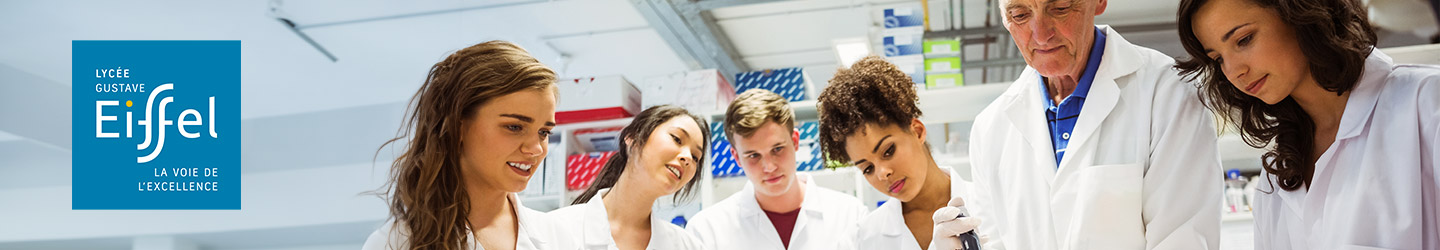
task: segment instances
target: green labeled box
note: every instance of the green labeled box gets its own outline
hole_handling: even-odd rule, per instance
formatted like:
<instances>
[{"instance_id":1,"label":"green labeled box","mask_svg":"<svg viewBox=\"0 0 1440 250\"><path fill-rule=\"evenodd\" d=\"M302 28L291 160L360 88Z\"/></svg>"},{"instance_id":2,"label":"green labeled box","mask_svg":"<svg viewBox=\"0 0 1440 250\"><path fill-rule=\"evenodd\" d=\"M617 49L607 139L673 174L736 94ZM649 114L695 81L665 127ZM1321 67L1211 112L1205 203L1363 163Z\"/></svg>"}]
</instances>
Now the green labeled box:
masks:
<instances>
[{"instance_id":1,"label":"green labeled box","mask_svg":"<svg viewBox=\"0 0 1440 250\"><path fill-rule=\"evenodd\" d=\"M958 55L960 51L960 41L956 40L928 40L923 42L923 53L927 55L935 54L938 55Z\"/></svg>"},{"instance_id":2,"label":"green labeled box","mask_svg":"<svg viewBox=\"0 0 1440 250\"><path fill-rule=\"evenodd\" d=\"M932 89L964 86L964 74L960 73L956 73L954 74L931 74L926 76L926 85L927 89Z\"/></svg>"},{"instance_id":3,"label":"green labeled box","mask_svg":"<svg viewBox=\"0 0 1440 250\"><path fill-rule=\"evenodd\" d=\"M947 73L957 73L961 68L961 61L959 57L941 57L937 58L928 58L924 59L924 67L926 72Z\"/></svg>"}]
</instances>

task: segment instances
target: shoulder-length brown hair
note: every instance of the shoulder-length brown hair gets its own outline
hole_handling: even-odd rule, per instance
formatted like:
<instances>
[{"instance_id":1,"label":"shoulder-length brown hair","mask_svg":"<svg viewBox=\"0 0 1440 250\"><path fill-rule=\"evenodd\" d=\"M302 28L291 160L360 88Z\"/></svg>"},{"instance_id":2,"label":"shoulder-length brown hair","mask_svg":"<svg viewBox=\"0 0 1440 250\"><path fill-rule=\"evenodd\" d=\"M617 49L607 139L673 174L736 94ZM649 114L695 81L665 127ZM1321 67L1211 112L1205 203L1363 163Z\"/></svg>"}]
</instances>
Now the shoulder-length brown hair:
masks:
<instances>
[{"instance_id":1,"label":"shoulder-length brown hair","mask_svg":"<svg viewBox=\"0 0 1440 250\"><path fill-rule=\"evenodd\" d=\"M1282 189L1292 191L1310 185L1314 164L1313 154L1315 123L1293 98L1288 97L1273 106L1239 91L1227 79L1219 63L1207 56L1192 27L1196 12L1209 0L1182 0L1177 15L1179 37L1190 58L1178 62L1176 66L1188 79L1202 79L1200 97L1205 104L1229 123L1238 127L1241 136L1251 147L1264 148L1273 140L1277 145L1262 156L1263 168L1270 174L1275 175ZM1376 34L1368 22L1366 11L1359 0L1247 0L1261 7L1275 10L1282 21L1295 31L1299 48L1306 57L1312 76L1322 88L1340 95L1352 89L1362 74L1365 60L1376 43Z\"/></svg>"},{"instance_id":2,"label":"shoulder-length brown hair","mask_svg":"<svg viewBox=\"0 0 1440 250\"><path fill-rule=\"evenodd\" d=\"M620 131L620 149L604 163L590 186L579 195L571 204L576 205L583 204L598 195L599 190L613 187L626 169L630 157L636 157L644 147L650 136L657 127L673 118L685 116L693 120L701 130L702 136L702 149L710 148L711 134L709 125L704 119L689 112L685 109L674 105L658 105L644 110L635 116L631 122ZM695 155L696 173L672 198L677 202L688 199L705 168L706 151L699 155Z\"/></svg>"},{"instance_id":3,"label":"shoulder-length brown hair","mask_svg":"<svg viewBox=\"0 0 1440 250\"><path fill-rule=\"evenodd\" d=\"M540 90L558 93L555 85L556 74L517 45L504 41L490 41L461 49L432 66L424 83L413 97L399 135L387 141L381 147L407 138L403 152L392 164L391 177L381 192L390 204L390 213L397 228L408 229L408 249L456 249L467 248L470 202L460 167L462 148L462 120L473 118L479 107L496 97L525 90Z\"/></svg>"}]
</instances>

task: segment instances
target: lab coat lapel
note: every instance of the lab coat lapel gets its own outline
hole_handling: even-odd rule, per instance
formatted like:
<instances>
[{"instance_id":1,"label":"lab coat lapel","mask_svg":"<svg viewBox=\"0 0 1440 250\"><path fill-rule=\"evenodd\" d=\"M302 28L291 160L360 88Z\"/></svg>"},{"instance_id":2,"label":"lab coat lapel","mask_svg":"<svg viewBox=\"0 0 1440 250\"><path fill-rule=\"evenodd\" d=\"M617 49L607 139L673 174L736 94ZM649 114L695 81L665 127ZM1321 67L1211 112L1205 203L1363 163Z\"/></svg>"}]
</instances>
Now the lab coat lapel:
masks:
<instances>
[{"instance_id":1,"label":"lab coat lapel","mask_svg":"<svg viewBox=\"0 0 1440 250\"><path fill-rule=\"evenodd\" d=\"M799 242L806 234L802 233L810 220L824 220L824 214L818 209L830 204L824 204L818 191L820 187L816 183L811 175L803 173L797 173L797 177L803 176L806 180L805 185L805 197L801 206L801 213L797 216L795 224L790 237L790 243Z\"/></svg>"},{"instance_id":2,"label":"lab coat lapel","mask_svg":"<svg viewBox=\"0 0 1440 250\"><path fill-rule=\"evenodd\" d=\"M587 206L583 220L583 241L588 249L602 249L612 244L612 240L608 218L603 202L602 197L607 193L609 189L602 189L582 206Z\"/></svg>"},{"instance_id":3,"label":"lab coat lapel","mask_svg":"<svg viewBox=\"0 0 1440 250\"><path fill-rule=\"evenodd\" d=\"M893 197L890 198L875 211L877 215L885 217L882 221L892 221L896 223L886 223L880 231L883 236L888 237L895 237L908 236L908 230L905 226L901 209L901 201Z\"/></svg>"},{"instance_id":4,"label":"lab coat lapel","mask_svg":"<svg viewBox=\"0 0 1440 250\"><path fill-rule=\"evenodd\" d=\"M1027 150L1032 151L1030 155L1054 155L1053 148L1049 136L1049 130L1045 115L1044 105L1045 98L1039 88L1039 76L1035 69L1027 67L1008 92L1018 93L1014 98L1007 100L1003 104L1007 120L1019 133L1019 139L1023 139L1025 144L1029 146ZM1035 164L1031 166L1004 166L1008 167L1026 167L1028 172L1032 171L1044 177L1039 180L1049 180L1055 173L1056 164L1053 157L1037 157Z\"/></svg>"},{"instance_id":5,"label":"lab coat lapel","mask_svg":"<svg viewBox=\"0 0 1440 250\"><path fill-rule=\"evenodd\" d=\"M1341 149L1342 142L1358 136L1364 131L1373 112L1378 103L1378 98L1394 66L1391 58L1376 49L1372 49L1371 54L1367 57L1363 74L1356 84L1352 89L1339 125L1335 140L1316 162L1311 185L1305 193L1296 193L1305 195L1304 200L1286 199L1288 206L1295 206L1299 209L1303 208L1301 215L1305 217L1307 222L1313 222L1323 210L1327 195L1332 187L1329 182L1332 178L1335 166L1331 166L1332 160L1336 151Z\"/></svg>"},{"instance_id":6,"label":"lab coat lapel","mask_svg":"<svg viewBox=\"0 0 1440 250\"><path fill-rule=\"evenodd\" d=\"M550 249L548 242L541 236L549 232L542 232L543 228L537 228L536 223L541 219L535 210L531 210L523 205L516 195L512 192L508 197L515 211L518 223L517 234L522 237L517 238L517 249ZM528 247L522 247L527 241L531 245Z\"/></svg>"},{"instance_id":7,"label":"lab coat lapel","mask_svg":"<svg viewBox=\"0 0 1440 250\"><path fill-rule=\"evenodd\" d=\"M1081 155L1094 153L1093 149L1080 150L1084 147L1091 147L1085 143L1096 137L1096 133L1104 121L1115 107L1118 101L1120 92L1113 78L1101 79L1097 73L1097 78L1093 80L1092 85L1071 135L1071 141L1068 145L1066 155L1059 164L1058 173L1055 175L1057 186L1062 186L1057 183L1064 176L1075 171L1078 166L1074 166L1078 160L1085 158ZM1102 60L1102 68L1104 64Z\"/></svg>"},{"instance_id":8,"label":"lab coat lapel","mask_svg":"<svg viewBox=\"0 0 1440 250\"><path fill-rule=\"evenodd\" d=\"M1081 155L1094 153L1094 150L1087 147L1096 147L1101 145L1088 145L1087 143L1096 137L1100 127L1116 106L1121 96L1121 84L1117 79L1134 73L1139 69L1141 56L1134 46L1107 26L1102 25L1098 27L1106 32L1106 43L1100 64L1096 71L1079 117L1071 134L1071 140L1067 149L1067 154L1059 164L1059 172L1054 176L1059 180L1076 170L1075 162L1087 158ZM1057 183L1054 187L1063 186Z\"/></svg>"},{"instance_id":9,"label":"lab coat lapel","mask_svg":"<svg viewBox=\"0 0 1440 250\"><path fill-rule=\"evenodd\" d=\"M759 206L755 196L753 184L747 181L743 189L736 194L740 196L739 202L741 202L740 209L741 215L739 219L744 222L745 225L755 225L754 230L748 230L743 233L750 234L754 237L759 237L769 245L773 244L777 245L782 243L772 222L770 222L768 216L765 216L764 212Z\"/></svg>"}]
</instances>

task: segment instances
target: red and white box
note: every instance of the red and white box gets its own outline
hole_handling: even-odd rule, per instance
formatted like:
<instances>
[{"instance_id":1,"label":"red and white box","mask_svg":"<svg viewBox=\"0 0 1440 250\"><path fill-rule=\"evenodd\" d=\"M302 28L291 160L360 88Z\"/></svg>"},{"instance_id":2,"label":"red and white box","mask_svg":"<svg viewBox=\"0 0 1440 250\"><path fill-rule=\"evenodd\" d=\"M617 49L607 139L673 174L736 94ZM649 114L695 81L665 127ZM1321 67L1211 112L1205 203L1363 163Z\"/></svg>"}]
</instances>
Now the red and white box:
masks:
<instances>
[{"instance_id":1,"label":"red and white box","mask_svg":"<svg viewBox=\"0 0 1440 250\"><path fill-rule=\"evenodd\" d=\"M574 154L567 157L566 170L566 187L570 190L583 190L589 187L607 160L617 152L611 151L609 152L595 152L580 154Z\"/></svg>"},{"instance_id":2,"label":"red and white box","mask_svg":"<svg viewBox=\"0 0 1440 250\"><path fill-rule=\"evenodd\" d=\"M693 112L704 113L725 110L737 95L734 86L723 77L717 69L706 69L649 77L644 79L640 84L643 95L640 107L645 108L665 104L677 105Z\"/></svg>"},{"instance_id":3,"label":"red and white box","mask_svg":"<svg viewBox=\"0 0 1440 250\"><path fill-rule=\"evenodd\" d=\"M641 93L637 87L629 82L622 76L593 77L566 79L562 79L557 82L559 89L560 95L557 105L556 119L558 124L563 124L631 117L640 112Z\"/></svg>"}]
</instances>

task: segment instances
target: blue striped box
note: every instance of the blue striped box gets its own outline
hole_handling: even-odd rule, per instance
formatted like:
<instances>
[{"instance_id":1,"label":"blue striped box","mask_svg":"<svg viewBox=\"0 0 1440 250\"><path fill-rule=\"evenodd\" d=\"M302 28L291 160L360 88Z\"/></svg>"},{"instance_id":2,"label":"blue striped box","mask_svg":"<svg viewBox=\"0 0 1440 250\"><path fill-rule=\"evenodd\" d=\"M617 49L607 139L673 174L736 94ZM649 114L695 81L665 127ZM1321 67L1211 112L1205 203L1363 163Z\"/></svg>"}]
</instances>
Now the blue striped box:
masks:
<instances>
[{"instance_id":1,"label":"blue striped box","mask_svg":"<svg viewBox=\"0 0 1440 250\"><path fill-rule=\"evenodd\" d=\"M744 172L735 160L730 150L730 143L723 133L723 122L713 122L711 126L712 134L709 158L712 166L712 175L716 178L744 176ZM824 168L822 153L818 144L818 122L811 121L801 123L797 129L800 133L800 146L797 152L797 171L807 171L820 170Z\"/></svg>"},{"instance_id":2,"label":"blue striped box","mask_svg":"<svg viewBox=\"0 0 1440 250\"><path fill-rule=\"evenodd\" d=\"M785 97L792 102L805 100L813 97L808 93L810 84L808 78L802 68L798 67L789 68L773 69L740 73L736 74L736 83L735 87L736 93L742 93L747 90L754 88L766 89Z\"/></svg>"}]
</instances>

